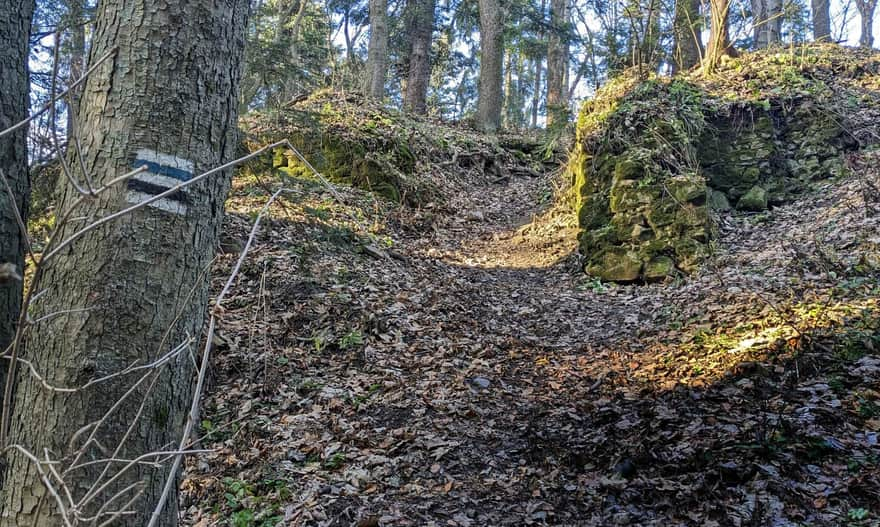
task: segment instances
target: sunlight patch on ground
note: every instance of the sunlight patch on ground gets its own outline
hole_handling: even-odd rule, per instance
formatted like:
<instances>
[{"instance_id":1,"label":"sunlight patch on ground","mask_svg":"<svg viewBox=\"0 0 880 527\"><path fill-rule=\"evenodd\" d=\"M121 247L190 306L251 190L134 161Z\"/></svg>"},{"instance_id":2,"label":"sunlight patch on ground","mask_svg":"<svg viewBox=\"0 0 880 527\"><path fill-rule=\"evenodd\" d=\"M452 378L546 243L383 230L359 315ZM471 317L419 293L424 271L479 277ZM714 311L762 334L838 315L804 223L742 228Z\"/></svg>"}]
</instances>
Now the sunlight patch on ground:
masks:
<instances>
[{"instance_id":1,"label":"sunlight patch on ground","mask_svg":"<svg viewBox=\"0 0 880 527\"><path fill-rule=\"evenodd\" d=\"M579 231L571 215L560 207L556 207L532 218L530 222L518 226L492 232L470 243L465 244L457 251L444 255L448 261L465 266L488 269L540 269L554 267L564 262L577 253L577 235Z\"/></svg>"}]
</instances>

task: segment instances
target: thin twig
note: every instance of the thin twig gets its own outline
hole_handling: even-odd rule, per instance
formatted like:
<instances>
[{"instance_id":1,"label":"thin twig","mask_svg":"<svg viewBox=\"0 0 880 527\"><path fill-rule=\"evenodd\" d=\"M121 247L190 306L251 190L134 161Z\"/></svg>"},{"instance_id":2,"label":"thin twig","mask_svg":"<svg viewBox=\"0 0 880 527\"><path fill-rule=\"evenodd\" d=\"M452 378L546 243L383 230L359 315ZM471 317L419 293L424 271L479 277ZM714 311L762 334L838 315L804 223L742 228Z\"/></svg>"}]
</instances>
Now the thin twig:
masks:
<instances>
[{"instance_id":1,"label":"thin twig","mask_svg":"<svg viewBox=\"0 0 880 527\"><path fill-rule=\"evenodd\" d=\"M284 192L289 189L281 188L273 194L260 211L255 220L247 241L234 267L216 300L209 322L208 330L195 390L193 395L189 415L180 442L179 450L183 450L188 441L195 423L198 421L199 405L209 364L217 318L222 311L222 302L235 281L255 239L262 218L274 201ZM156 527L174 484L176 480L175 475L181 464L183 456L179 455L175 458L169 471L162 494L152 514L148 527Z\"/></svg>"},{"instance_id":2,"label":"thin twig","mask_svg":"<svg viewBox=\"0 0 880 527\"><path fill-rule=\"evenodd\" d=\"M227 169L236 166L261 154L268 149L284 145L288 141L279 141L279 142L267 145L250 154L231 161L219 167L210 170L155 195L148 199L97 220L81 230L76 232L66 239L44 256L41 261L50 259L55 256L62 250L86 234L101 226L149 205L154 202L173 194L210 176Z\"/></svg>"},{"instance_id":3,"label":"thin twig","mask_svg":"<svg viewBox=\"0 0 880 527\"><path fill-rule=\"evenodd\" d=\"M0 138L5 136L26 125L47 111L59 100L66 96L71 90L75 88L91 75L100 65L112 56L119 50L115 46L106 53L78 79L66 89L54 97L36 112L29 117L19 122L0 132Z\"/></svg>"},{"instance_id":4,"label":"thin twig","mask_svg":"<svg viewBox=\"0 0 880 527\"><path fill-rule=\"evenodd\" d=\"M58 505L61 517L66 527L74 527L71 523L63 500L52 484L42 467L43 463L35 456L25 448L17 444L13 444L4 447L4 453L10 449L18 451L33 463L46 489L55 500Z\"/></svg>"},{"instance_id":5,"label":"thin twig","mask_svg":"<svg viewBox=\"0 0 880 527\"><path fill-rule=\"evenodd\" d=\"M32 261L36 261L30 240L28 234L26 225L17 206L14 193L9 183L6 175L2 168L0 168L0 180L2 180L6 191L9 197L12 210L21 233L22 238L27 252L31 257ZM23 273L24 269L18 271Z\"/></svg>"}]
</instances>

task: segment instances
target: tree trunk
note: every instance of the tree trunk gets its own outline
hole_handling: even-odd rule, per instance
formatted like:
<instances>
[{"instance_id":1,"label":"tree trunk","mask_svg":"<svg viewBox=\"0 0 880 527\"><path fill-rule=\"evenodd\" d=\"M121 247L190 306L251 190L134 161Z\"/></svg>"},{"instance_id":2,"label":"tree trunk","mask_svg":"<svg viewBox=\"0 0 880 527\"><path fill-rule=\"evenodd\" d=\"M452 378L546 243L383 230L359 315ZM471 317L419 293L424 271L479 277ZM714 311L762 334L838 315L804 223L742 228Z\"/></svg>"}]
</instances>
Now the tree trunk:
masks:
<instances>
[{"instance_id":1,"label":"tree trunk","mask_svg":"<svg viewBox=\"0 0 880 527\"><path fill-rule=\"evenodd\" d=\"M686 71L698 65L703 54L702 42L700 38L701 29L700 0L676 0L673 25L674 37L673 66L675 71Z\"/></svg>"},{"instance_id":2,"label":"tree trunk","mask_svg":"<svg viewBox=\"0 0 880 527\"><path fill-rule=\"evenodd\" d=\"M543 58L539 52L536 52L534 59L535 64L534 81L534 87L532 96L531 119L531 128L537 128L540 99L542 91L542 68ZM545 14L547 0L541 0L540 11L540 16L543 21ZM543 42L545 34L543 30L539 28L537 31L537 39Z\"/></svg>"},{"instance_id":3,"label":"tree trunk","mask_svg":"<svg viewBox=\"0 0 880 527\"><path fill-rule=\"evenodd\" d=\"M755 49L762 49L768 46L764 39L766 23L767 23L767 0L751 0L753 40Z\"/></svg>"},{"instance_id":4,"label":"tree trunk","mask_svg":"<svg viewBox=\"0 0 880 527\"><path fill-rule=\"evenodd\" d=\"M366 95L380 101L384 98L384 90L387 71L388 49L388 27L387 0L369 0L370 33L368 50L367 81Z\"/></svg>"},{"instance_id":5,"label":"tree trunk","mask_svg":"<svg viewBox=\"0 0 880 527\"><path fill-rule=\"evenodd\" d=\"M84 73L85 51L85 11L84 0L68 0L68 22L70 34L69 47L69 65L71 82L77 79ZM69 94L69 103L66 130L72 130L81 90L75 87Z\"/></svg>"},{"instance_id":6,"label":"tree trunk","mask_svg":"<svg viewBox=\"0 0 880 527\"><path fill-rule=\"evenodd\" d=\"M286 38L288 49L288 55L286 59L291 64L300 64L300 42L298 36L308 2L307 0L292 2L279 11L278 20L274 35L274 43L279 46ZM282 102L286 101L298 95L302 88L295 79L288 79L281 87L279 97ZM289 20L293 16L293 22L288 26Z\"/></svg>"},{"instance_id":7,"label":"tree trunk","mask_svg":"<svg viewBox=\"0 0 880 527\"><path fill-rule=\"evenodd\" d=\"M877 0L856 0L856 4L860 14L861 21L860 46L867 48L873 48L873 26L875 10L876 10Z\"/></svg>"},{"instance_id":8,"label":"tree trunk","mask_svg":"<svg viewBox=\"0 0 880 527\"><path fill-rule=\"evenodd\" d=\"M411 47L409 57L408 77L404 97L404 107L410 111L419 114L425 114L427 109L426 100L431 69L430 56L434 19L434 0L410 0L407 5L409 11L408 18L409 35Z\"/></svg>"},{"instance_id":9,"label":"tree trunk","mask_svg":"<svg viewBox=\"0 0 880 527\"><path fill-rule=\"evenodd\" d=\"M814 41L829 41L831 34L831 26L829 6L829 0L811 0L811 7Z\"/></svg>"},{"instance_id":10,"label":"tree trunk","mask_svg":"<svg viewBox=\"0 0 880 527\"><path fill-rule=\"evenodd\" d=\"M502 93L503 86L504 14L502 10L501 0L479 0L480 22L480 59L479 92L476 119L476 124L478 128L486 132L493 133L499 129L501 123Z\"/></svg>"},{"instance_id":11,"label":"tree trunk","mask_svg":"<svg viewBox=\"0 0 880 527\"><path fill-rule=\"evenodd\" d=\"M534 63L535 67L534 78L534 86L532 95L531 118L531 128L537 128L538 115L540 102L540 98L542 83L542 61L541 57L536 57Z\"/></svg>"},{"instance_id":12,"label":"tree trunk","mask_svg":"<svg viewBox=\"0 0 880 527\"><path fill-rule=\"evenodd\" d=\"M779 42L781 37L782 15L782 0L752 0L753 22L753 36L756 49L764 49Z\"/></svg>"},{"instance_id":13,"label":"tree trunk","mask_svg":"<svg viewBox=\"0 0 880 527\"><path fill-rule=\"evenodd\" d=\"M703 69L708 73L714 72L721 60L722 56L735 54L730 43L729 32L729 0L710 0L710 17L711 29L708 48L706 55L704 59Z\"/></svg>"},{"instance_id":14,"label":"tree trunk","mask_svg":"<svg viewBox=\"0 0 880 527\"><path fill-rule=\"evenodd\" d=\"M0 132L23 120L28 114L29 79L27 70L31 21L34 8L34 0L4 0L0 5ZM23 276L24 260L24 240L16 215L16 210L26 219L30 188L26 142L27 126L0 138L0 166L15 198L11 199L5 185L0 179L0 264L14 264L16 273ZM14 279L0 280L0 353L5 352L14 337L20 312L22 296L22 281ZM0 389L5 385L7 361L0 362Z\"/></svg>"},{"instance_id":15,"label":"tree trunk","mask_svg":"<svg viewBox=\"0 0 880 527\"><path fill-rule=\"evenodd\" d=\"M551 31L548 42L547 63L547 94L546 98L547 118L547 129L553 128L568 121L568 112L567 87L565 83L566 73L568 66L568 23L567 0L550 0L550 15Z\"/></svg>"},{"instance_id":16,"label":"tree trunk","mask_svg":"<svg viewBox=\"0 0 880 527\"><path fill-rule=\"evenodd\" d=\"M25 357L51 386L74 388L137 364L148 364L183 344L186 350L137 384L143 373L126 374L71 393L49 391L20 367L9 440L44 458L50 452L82 517L126 509L132 513L118 518L112 525L146 526L167 478L176 478L165 465L120 463L153 452L176 448L189 410L196 350L208 300L207 272L215 251L231 174L226 170L91 231L50 260L41 283L44 295L34 307L34 320L56 312L30 331ZM103 0L99 5L90 55L91 62L116 47L116 53L90 76L83 91L77 125L86 170L98 185L138 167L149 168L95 200L86 200L75 216L99 219L232 159L237 146L236 113L240 67L248 9L248 0L192 0L162 3ZM13 449L9 457L1 525L58 526L60 513L30 461ZM177 525L176 491L160 517L159 525ZM67 210L78 195L67 183L61 187L59 211ZM64 229L66 237L85 223L76 221Z\"/></svg>"}]
</instances>

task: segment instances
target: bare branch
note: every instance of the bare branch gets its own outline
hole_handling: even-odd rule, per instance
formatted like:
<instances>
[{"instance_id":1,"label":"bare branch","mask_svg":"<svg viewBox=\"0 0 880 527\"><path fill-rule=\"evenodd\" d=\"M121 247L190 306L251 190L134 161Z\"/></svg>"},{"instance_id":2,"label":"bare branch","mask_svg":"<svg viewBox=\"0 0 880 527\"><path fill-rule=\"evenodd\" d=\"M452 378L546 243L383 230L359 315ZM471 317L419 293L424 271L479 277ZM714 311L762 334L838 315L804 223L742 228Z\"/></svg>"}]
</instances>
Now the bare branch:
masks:
<instances>
[{"instance_id":1,"label":"bare branch","mask_svg":"<svg viewBox=\"0 0 880 527\"><path fill-rule=\"evenodd\" d=\"M101 64L114 55L118 51L118 47L113 47L104 55L100 58L78 79L66 89L54 97L39 110L24 120L0 132L0 138L5 136L26 125L47 111L59 100L66 96L70 91L78 86L92 74Z\"/></svg>"}]
</instances>

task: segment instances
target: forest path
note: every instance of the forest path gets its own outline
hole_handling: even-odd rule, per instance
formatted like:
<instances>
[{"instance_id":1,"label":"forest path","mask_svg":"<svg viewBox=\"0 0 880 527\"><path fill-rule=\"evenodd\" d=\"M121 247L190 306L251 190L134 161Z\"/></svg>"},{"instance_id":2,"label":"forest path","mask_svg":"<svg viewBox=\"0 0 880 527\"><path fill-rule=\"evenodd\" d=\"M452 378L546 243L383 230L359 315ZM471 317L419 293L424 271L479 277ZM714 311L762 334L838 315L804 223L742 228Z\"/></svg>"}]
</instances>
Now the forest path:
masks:
<instances>
[{"instance_id":1,"label":"forest path","mask_svg":"<svg viewBox=\"0 0 880 527\"><path fill-rule=\"evenodd\" d=\"M345 207L310 187L272 214L244 269L219 330L214 387L205 404L204 447L216 450L190 461L183 486L187 499L185 525L464 525L699 525L834 524L840 515L877 497L876 416L865 410L864 390L880 380L880 359L854 352L845 364L829 343L828 331L842 331L859 346L873 345L878 275L857 264L880 245L880 219L857 181L829 183L803 201L760 215L729 215L721 218L719 249L702 274L673 283L631 287L600 284L579 273L571 216L540 210L552 195L549 178L513 177L502 185L479 181L449 188L446 203L420 209L382 209L369 195L345 189ZM226 231L243 236L260 201L247 182L237 182ZM364 238L349 219L354 215L373 221L374 240L389 240L388 259L357 252ZM215 275L223 278L235 256L221 257Z\"/></svg>"}]
</instances>

